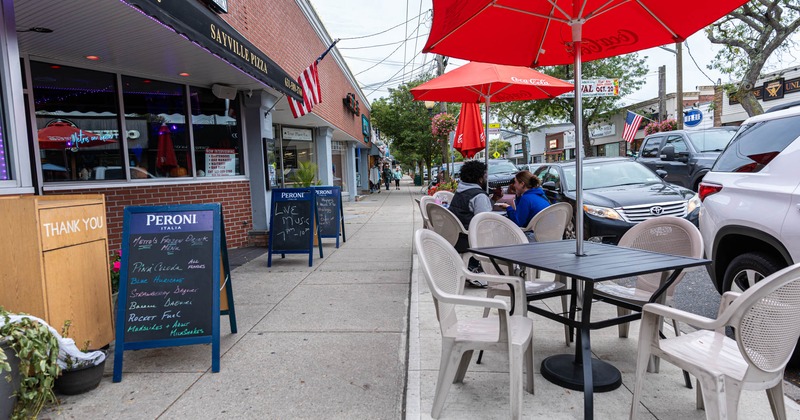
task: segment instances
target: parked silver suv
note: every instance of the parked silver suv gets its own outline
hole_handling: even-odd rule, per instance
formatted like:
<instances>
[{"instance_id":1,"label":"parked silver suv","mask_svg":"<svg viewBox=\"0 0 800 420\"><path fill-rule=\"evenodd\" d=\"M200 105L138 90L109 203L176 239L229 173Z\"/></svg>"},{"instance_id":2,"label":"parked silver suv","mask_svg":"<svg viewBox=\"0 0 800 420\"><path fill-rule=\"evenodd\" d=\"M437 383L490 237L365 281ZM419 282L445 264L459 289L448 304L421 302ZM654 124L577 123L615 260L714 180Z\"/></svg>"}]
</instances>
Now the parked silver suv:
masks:
<instances>
[{"instance_id":1,"label":"parked silver suv","mask_svg":"<svg viewBox=\"0 0 800 420\"><path fill-rule=\"evenodd\" d=\"M699 195L703 203L699 219L699 227L703 237L706 256L713 261L708 269L711 278L720 294L730 290L744 290L779 269L800 261L800 104L793 107L748 118L699 185ZM792 360L793 365L800 361L800 356L797 351Z\"/></svg>"}]
</instances>

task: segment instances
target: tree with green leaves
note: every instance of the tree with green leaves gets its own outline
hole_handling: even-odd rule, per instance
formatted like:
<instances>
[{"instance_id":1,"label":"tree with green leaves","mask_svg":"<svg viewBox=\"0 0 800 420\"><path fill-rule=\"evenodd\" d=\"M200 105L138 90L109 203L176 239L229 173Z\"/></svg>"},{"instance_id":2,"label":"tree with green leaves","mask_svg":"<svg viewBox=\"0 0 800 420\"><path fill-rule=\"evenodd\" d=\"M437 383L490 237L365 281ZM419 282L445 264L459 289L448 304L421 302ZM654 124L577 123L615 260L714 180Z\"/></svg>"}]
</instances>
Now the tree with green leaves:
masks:
<instances>
[{"instance_id":1,"label":"tree with green leaves","mask_svg":"<svg viewBox=\"0 0 800 420\"><path fill-rule=\"evenodd\" d=\"M389 89L389 97L376 100L372 103L371 114L373 126L389 139L393 152L407 160L402 163L407 164L412 160L419 167L422 162L427 166L429 175L435 157L440 154L438 144L431 134L431 115L422 102L414 100L409 90L430 79L428 78L423 79L400 85L395 89Z\"/></svg>"},{"instance_id":2,"label":"tree with green leaves","mask_svg":"<svg viewBox=\"0 0 800 420\"><path fill-rule=\"evenodd\" d=\"M712 43L723 45L723 49L719 51L709 67L717 69L740 80L739 86L732 86L729 92L735 95L749 116L757 115L763 113L763 109L752 92L752 88L758 80L767 61L774 53L791 55L796 49L796 43L790 38L800 27L800 3L796 0L752 0L724 17L706 29L706 35Z\"/></svg>"},{"instance_id":3,"label":"tree with green leaves","mask_svg":"<svg viewBox=\"0 0 800 420\"><path fill-rule=\"evenodd\" d=\"M489 141L489 157L493 159L495 152L496 152L503 156L506 156L508 149L512 146L509 142L502 139L493 139Z\"/></svg>"},{"instance_id":4,"label":"tree with green leaves","mask_svg":"<svg viewBox=\"0 0 800 420\"><path fill-rule=\"evenodd\" d=\"M588 134L590 125L606 121L620 109L621 98L638 90L644 83L648 69L645 63L647 57L641 57L635 53L582 63L582 79L618 78L620 83L620 95L611 97L583 97L583 121L581 125L583 132L583 145L587 156L591 156L592 152ZM492 109L502 122L523 134L523 152L528 163L527 152L529 148L527 142L527 135L534 126L568 120L574 122L574 98L556 98L551 100L540 100L492 104ZM554 77L565 80L572 80L572 66L539 67L537 70Z\"/></svg>"}]
</instances>

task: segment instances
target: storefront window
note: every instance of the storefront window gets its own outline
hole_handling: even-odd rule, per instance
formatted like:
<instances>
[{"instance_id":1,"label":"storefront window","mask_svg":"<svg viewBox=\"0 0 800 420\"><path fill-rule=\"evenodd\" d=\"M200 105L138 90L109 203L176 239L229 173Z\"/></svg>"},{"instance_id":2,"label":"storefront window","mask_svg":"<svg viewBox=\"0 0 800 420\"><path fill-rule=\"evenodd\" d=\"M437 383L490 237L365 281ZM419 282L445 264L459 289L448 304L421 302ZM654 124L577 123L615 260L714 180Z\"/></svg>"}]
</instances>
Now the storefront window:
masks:
<instances>
[{"instance_id":1,"label":"storefront window","mask_svg":"<svg viewBox=\"0 0 800 420\"><path fill-rule=\"evenodd\" d=\"M238 116L240 111L237 100L220 99L215 96L210 89L190 87L190 100L192 116L192 127L194 139L195 160L198 167L194 174L199 177L205 176L211 177L243 175L242 140L240 133Z\"/></svg>"},{"instance_id":2,"label":"storefront window","mask_svg":"<svg viewBox=\"0 0 800 420\"><path fill-rule=\"evenodd\" d=\"M312 130L304 128L282 127L281 132L281 137L282 171L281 176L282 182L285 187L292 187L300 185L300 181L297 177L297 170L300 162L316 163L313 144Z\"/></svg>"},{"instance_id":3,"label":"storefront window","mask_svg":"<svg viewBox=\"0 0 800 420\"><path fill-rule=\"evenodd\" d=\"M49 182L70 181L84 181L109 178L113 173L122 174L121 138L119 134L119 114L117 104L116 78L113 74L32 61L31 65L32 87L36 119L37 139L44 180Z\"/></svg>"},{"instance_id":4,"label":"storefront window","mask_svg":"<svg viewBox=\"0 0 800 420\"><path fill-rule=\"evenodd\" d=\"M345 175L347 172L346 162L347 164L346 153L346 143L344 142L332 141L332 172L333 186L337 186L342 187L343 192L347 189L344 181Z\"/></svg>"},{"instance_id":5,"label":"storefront window","mask_svg":"<svg viewBox=\"0 0 800 420\"><path fill-rule=\"evenodd\" d=\"M187 106L184 86L172 83L134 77L122 76L123 104L126 115L126 128L128 132L127 144L130 163L130 179L145 179L174 177L188 177L193 175L193 164L189 146L189 137L186 121Z\"/></svg>"}]
</instances>

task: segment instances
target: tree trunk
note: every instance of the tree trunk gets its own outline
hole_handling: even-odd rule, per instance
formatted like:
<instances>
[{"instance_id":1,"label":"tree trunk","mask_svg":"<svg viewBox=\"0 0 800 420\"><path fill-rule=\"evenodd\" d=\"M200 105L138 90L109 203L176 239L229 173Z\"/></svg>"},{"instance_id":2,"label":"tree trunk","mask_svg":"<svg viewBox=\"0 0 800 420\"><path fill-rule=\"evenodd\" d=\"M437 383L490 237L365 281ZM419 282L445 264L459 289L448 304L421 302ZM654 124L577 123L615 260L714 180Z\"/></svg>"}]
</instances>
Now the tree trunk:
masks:
<instances>
[{"instance_id":1,"label":"tree trunk","mask_svg":"<svg viewBox=\"0 0 800 420\"><path fill-rule=\"evenodd\" d=\"M591 140L589 136L589 132L588 125L582 124L581 128L583 135L583 141L584 157L590 157L594 156L594 152L591 145Z\"/></svg>"},{"instance_id":2,"label":"tree trunk","mask_svg":"<svg viewBox=\"0 0 800 420\"><path fill-rule=\"evenodd\" d=\"M737 98L739 98L740 103L749 116L759 115L764 113L763 108L756 98L752 91L753 90L746 90L740 87L736 94Z\"/></svg>"}]
</instances>

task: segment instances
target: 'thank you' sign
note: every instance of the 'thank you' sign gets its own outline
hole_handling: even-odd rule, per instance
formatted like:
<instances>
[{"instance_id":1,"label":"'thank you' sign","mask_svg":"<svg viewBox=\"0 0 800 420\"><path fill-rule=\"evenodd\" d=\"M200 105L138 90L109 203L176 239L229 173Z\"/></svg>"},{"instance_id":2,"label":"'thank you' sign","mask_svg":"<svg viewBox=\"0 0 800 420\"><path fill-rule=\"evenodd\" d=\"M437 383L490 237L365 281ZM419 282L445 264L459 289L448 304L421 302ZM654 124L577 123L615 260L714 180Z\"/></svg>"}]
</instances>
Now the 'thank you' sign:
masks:
<instances>
[{"instance_id":1,"label":"'thank you' sign","mask_svg":"<svg viewBox=\"0 0 800 420\"><path fill-rule=\"evenodd\" d=\"M149 207L126 207L124 213L120 287L117 312L115 356L113 382L120 382L122 374L123 352L127 350L208 343L212 343L212 372L219 372L220 345L219 341L220 329L221 218L220 204L201 204Z\"/></svg>"}]
</instances>

